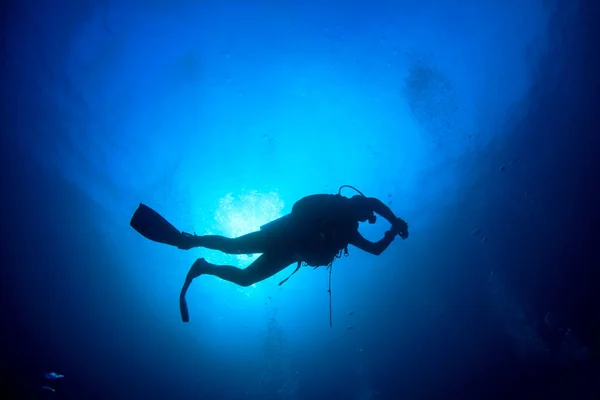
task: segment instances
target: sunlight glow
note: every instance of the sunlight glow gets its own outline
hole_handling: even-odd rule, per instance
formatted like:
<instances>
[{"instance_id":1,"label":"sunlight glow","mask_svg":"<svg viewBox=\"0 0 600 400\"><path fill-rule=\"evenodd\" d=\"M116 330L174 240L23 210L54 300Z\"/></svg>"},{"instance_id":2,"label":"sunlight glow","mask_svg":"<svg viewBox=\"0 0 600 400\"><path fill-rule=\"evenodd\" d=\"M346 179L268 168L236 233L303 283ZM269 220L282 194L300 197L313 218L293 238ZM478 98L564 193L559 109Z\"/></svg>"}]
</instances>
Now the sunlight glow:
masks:
<instances>
[{"instance_id":1,"label":"sunlight glow","mask_svg":"<svg viewBox=\"0 0 600 400\"><path fill-rule=\"evenodd\" d=\"M224 197L220 199L218 208L215 214L215 219L218 225L222 227L225 235L231 237L237 237L260 229L260 226L280 217L284 205L277 192L261 193L256 190L247 192L243 192L237 195L228 192Z\"/></svg>"},{"instance_id":2,"label":"sunlight glow","mask_svg":"<svg viewBox=\"0 0 600 400\"><path fill-rule=\"evenodd\" d=\"M282 216L282 211L284 207L284 203L276 192L262 193L256 190L246 191L236 194L228 193L223 197L219 201L218 207L215 213L215 220L218 226L222 230L222 234L228 237L238 237L260 229L261 226L269 222ZM244 260L257 258L257 255L247 256L241 255L237 257Z\"/></svg>"},{"instance_id":3,"label":"sunlight glow","mask_svg":"<svg viewBox=\"0 0 600 400\"><path fill-rule=\"evenodd\" d=\"M220 199L215 214L215 224L220 234L229 237L238 237L259 230L261 226L282 216L282 211L285 205L276 191L264 193L254 190L250 191L243 191L237 194L228 193ZM247 265L257 259L259 254L251 255L239 255L233 256L238 260ZM237 291L249 297L256 288L254 284L249 287L236 287Z\"/></svg>"}]
</instances>

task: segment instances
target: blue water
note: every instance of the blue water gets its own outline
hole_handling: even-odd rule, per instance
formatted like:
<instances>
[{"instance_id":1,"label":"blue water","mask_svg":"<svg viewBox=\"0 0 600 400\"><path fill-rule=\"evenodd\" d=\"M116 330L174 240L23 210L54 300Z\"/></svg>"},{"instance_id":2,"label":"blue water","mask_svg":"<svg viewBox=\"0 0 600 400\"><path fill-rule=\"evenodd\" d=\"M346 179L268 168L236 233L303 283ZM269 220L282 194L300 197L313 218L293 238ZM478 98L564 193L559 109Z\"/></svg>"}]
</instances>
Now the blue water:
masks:
<instances>
[{"instance_id":1,"label":"blue water","mask_svg":"<svg viewBox=\"0 0 600 400\"><path fill-rule=\"evenodd\" d=\"M45 1L2 2L2 93L1 314L2 338L0 399L385 399L600 398L598 283L600 137L598 133L599 55L595 41L598 6L594 1L513 0L497 1L143 1ZM332 277L332 328L329 324L328 271L304 267L282 287L277 285L293 268L245 289L209 276L198 279L187 293L192 322L180 321L178 294L188 268L198 256L219 264L247 265L257 256L229 256L201 249L183 251L146 240L129 227L129 219L141 201L151 206L182 230L199 234L242 235L288 213L296 200L311 193L335 193L340 185L353 184L369 196L380 198L410 224L410 238L396 241L379 258L350 247L350 257L335 261ZM365 237L377 241L388 227L383 220L360 228ZM51 381L44 378L49 371L65 376Z\"/></svg>"}]
</instances>

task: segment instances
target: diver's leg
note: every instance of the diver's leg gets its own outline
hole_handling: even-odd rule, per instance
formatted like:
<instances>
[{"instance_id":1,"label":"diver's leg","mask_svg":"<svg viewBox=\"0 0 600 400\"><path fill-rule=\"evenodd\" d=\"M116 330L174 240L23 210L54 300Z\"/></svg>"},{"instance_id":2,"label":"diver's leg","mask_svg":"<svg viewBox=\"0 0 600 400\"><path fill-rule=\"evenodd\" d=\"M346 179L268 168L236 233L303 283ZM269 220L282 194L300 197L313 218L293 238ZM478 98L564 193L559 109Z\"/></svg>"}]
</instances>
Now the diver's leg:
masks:
<instances>
[{"instance_id":1,"label":"diver's leg","mask_svg":"<svg viewBox=\"0 0 600 400\"><path fill-rule=\"evenodd\" d=\"M267 252L262 255L256 260L246 269L242 269L231 266L221 266L208 263L202 258L197 260L192 266L188 273L180 294L180 311L183 322L189 322L190 318L187 302L185 297L188 289L192 283L193 279L203 274L216 276L223 279L241 286L249 286L270 277L279 272L291 264L297 261L291 252L287 254L280 252Z\"/></svg>"},{"instance_id":2,"label":"diver's leg","mask_svg":"<svg viewBox=\"0 0 600 400\"><path fill-rule=\"evenodd\" d=\"M271 238L264 231L257 231L235 238L230 238L222 236L214 235L196 236L188 235L185 241L185 245L179 246L182 249L189 249L193 247L203 247L208 249L217 250L229 254L255 254L267 252Z\"/></svg>"},{"instance_id":3,"label":"diver's leg","mask_svg":"<svg viewBox=\"0 0 600 400\"><path fill-rule=\"evenodd\" d=\"M193 265L189 272L186 280L191 280L203 274L215 276L241 286L249 286L268 278L274 275L298 260L291 254L269 252L262 255L244 270L233 266L219 265L215 265L207 262L202 258L197 260Z\"/></svg>"}]
</instances>

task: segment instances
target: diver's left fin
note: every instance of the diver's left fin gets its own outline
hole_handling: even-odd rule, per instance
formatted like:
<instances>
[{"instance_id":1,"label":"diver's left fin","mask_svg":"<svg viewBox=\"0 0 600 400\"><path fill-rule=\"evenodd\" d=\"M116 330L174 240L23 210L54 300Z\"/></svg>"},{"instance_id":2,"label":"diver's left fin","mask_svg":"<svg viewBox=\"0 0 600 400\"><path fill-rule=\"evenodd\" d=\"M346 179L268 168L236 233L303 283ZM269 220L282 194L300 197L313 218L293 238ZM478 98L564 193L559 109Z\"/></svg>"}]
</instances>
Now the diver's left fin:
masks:
<instances>
[{"instance_id":1,"label":"diver's left fin","mask_svg":"<svg viewBox=\"0 0 600 400\"><path fill-rule=\"evenodd\" d=\"M179 247L183 243L184 235L156 211L141 203L133 215L130 222L131 227L148 239L156 242Z\"/></svg>"}]
</instances>

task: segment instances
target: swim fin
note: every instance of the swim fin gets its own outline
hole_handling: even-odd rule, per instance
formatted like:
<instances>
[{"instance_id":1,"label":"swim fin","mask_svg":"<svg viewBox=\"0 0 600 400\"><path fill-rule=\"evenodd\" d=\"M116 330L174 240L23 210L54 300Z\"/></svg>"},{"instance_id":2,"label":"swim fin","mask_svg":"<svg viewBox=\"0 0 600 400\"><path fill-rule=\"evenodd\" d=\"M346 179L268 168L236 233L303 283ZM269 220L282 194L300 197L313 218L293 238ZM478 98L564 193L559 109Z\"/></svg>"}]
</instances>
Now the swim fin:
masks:
<instances>
[{"instance_id":1,"label":"swim fin","mask_svg":"<svg viewBox=\"0 0 600 400\"><path fill-rule=\"evenodd\" d=\"M152 241L178 247L182 245L184 241L184 234L177 229L157 212L144 204L140 203L138 208L133 215L130 222L130 226L143 236Z\"/></svg>"},{"instance_id":2,"label":"swim fin","mask_svg":"<svg viewBox=\"0 0 600 400\"><path fill-rule=\"evenodd\" d=\"M192 282L192 280L188 280L186 279L180 293L180 310L182 321L182 322L187 323L190 319L189 312L186 299L185 297L188 289L190 285Z\"/></svg>"},{"instance_id":3,"label":"swim fin","mask_svg":"<svg viewBox=\"0 0 600 400\"><path fill-rule=\"evenodd\" d=\"M202 267L204 267L207 263L204 258L200 258L194 263L188 272L180 293L180 310L182 321L186 323L190 321L189 311L187 303L186 298L187 291L191 284L193 280L197 277L201 275Z\"/></svg>"}]
</instances>

